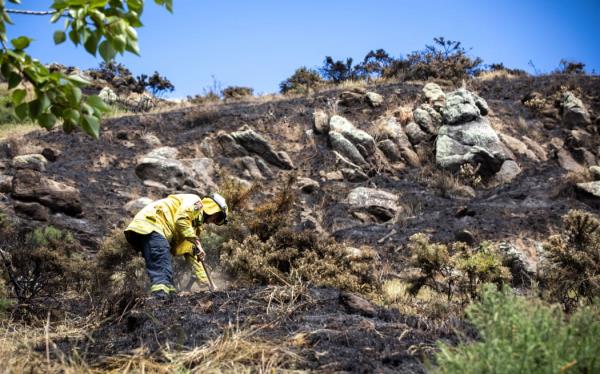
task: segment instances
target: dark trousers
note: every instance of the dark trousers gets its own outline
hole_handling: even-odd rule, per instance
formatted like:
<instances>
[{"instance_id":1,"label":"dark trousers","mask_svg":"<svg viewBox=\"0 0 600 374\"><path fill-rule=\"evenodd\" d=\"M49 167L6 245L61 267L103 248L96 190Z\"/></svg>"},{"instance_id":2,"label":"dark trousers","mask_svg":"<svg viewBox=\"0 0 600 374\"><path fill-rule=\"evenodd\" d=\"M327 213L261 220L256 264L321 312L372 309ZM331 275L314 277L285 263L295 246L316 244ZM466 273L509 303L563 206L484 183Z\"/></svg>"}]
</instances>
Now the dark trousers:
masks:
<instances>
[{"instance_id":1,"label":"dark trousers","mask_svg":"<svg viewBox=\"0 0 600 374\"><path fill-rule=\"evenodd\" d=\"M169 241L156 231L146 235L139 234L128 230L125 234L128 241L136 250L141 251L145 260L147 272L151 282L152 286L163 285L173 288L173 283L172 279L173 275Z\"/></svg>"}]
</instances>

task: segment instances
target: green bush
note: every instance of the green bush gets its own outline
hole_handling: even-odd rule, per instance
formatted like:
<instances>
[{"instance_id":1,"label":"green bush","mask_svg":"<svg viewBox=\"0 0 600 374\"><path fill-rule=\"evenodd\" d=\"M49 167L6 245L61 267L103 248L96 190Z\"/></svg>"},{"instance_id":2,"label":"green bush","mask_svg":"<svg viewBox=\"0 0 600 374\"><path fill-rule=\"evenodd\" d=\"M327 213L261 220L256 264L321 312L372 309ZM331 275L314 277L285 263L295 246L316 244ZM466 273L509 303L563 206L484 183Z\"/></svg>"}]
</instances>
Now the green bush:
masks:
<instances>
[{"instance_id":1,"label":"green bush","mask_svg":"<svg viewBox=\"0 0 600 374\"><path fill-rule=\"evenodd\" d=\"M233 86L229 86L222 91L222 96L223 94L224 99L239 99L252 96L254 91L252 88L248 87Z\"/></svg>"},{"instance_id":2,"label":"green bush","mask_svg":"<svg viewBox=\"0 0 600 374\"><path fill-rule=\"evenodd\" d=\"M482 373L596 373L600 372L600 303L582 308L569 318L558 308L547 305L538 300L513 295L509 290L498 291L493 287L485 287L480 302L474 304L467 309L467 316L479 331L480 340L473 343L463 343L456 347L442 343L440 352L435 357L436 364L435 373L477 374Z\"/></svg>"},{"instance_id":3,"label":"green bush","mask_svg":"<svg viewBox=\"0 0 600 374\"><path fill-rule=\"evenodd\" d=\"M590 303L596 297L600 296L600 220L593 214L577 210L571 210L563 219L565 226L565 231L561 234L552 236L544 246L547 253L547 261L543 267L542 276L548 294L551 300L561 302L568 310L581 303Z\"/></svg>"},{"instance_id":4,"label":"green bush","mask_svg":"<svg viewBox=\"0 0 600 374\"><path fill-rule=\"evenodd\" d=\"M284 81L280 83L280 92L284 94L307 94L314 90L324 82L318 72L315 70L304 67L300 67L288 78Z\"/></svg>"}]
</instances>

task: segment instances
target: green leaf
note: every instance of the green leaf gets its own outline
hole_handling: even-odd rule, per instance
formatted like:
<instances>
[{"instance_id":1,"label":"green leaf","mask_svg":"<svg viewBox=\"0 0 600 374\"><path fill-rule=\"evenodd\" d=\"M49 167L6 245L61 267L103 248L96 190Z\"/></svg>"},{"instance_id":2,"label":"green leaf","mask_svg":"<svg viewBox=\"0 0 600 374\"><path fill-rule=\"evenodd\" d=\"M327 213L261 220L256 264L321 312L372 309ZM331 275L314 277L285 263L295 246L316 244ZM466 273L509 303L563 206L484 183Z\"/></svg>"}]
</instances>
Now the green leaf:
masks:
<instances>
[{"instance_id":1,"label":"green leaf","mask_svg":"<svg viewBox=\"0 0 600 374\"><path fill-rule=\"evenodd\" d=\"M73 106L78 106L81 100L82 96L82 94L81 89L73 85L66 87L66 94L70 104Z\"/></svg>"},{"instance_id":2,"label":"green leaf","mask_svg":"<svg viewBox=\"0 0 600 374\"><path fill-rule=\"evenodd\" d=\"M38 98L37 99L39 103L39 112L42 113L46 111L52 104L52 103L50 99L47 94L43 93L42 94L38 94Z\"/></svg>"},{"instance_id":3,"label":"green leaf","mask_svg":"<svg viewBox=\"0 0 600 374\"><path fill-rule=\"evenodd\" d=\"M77 32L75 28L74 28L69 32L69 36L72 42L76 45L78 45L80 41L80 37L78 32Z\"/></svg>"},{"instance_id":4,"label":"green leaf","mask_svg":"<svg viewBox=\"0 0 600 374\"><path fill-rule=\"evenodd\" d=\"M64 119L74 123L78 123L80 118L80 113L77 111L73 109L67 109L63 114Z\"/></svg>"},{"instance_id":5,"label":"green leaf","mask_svg":"<svg viewBox=\"0 0 600 374\"><path fill-rule=\"evenodd\" d=\"M63 131L68 134L69 134L76 128L75 123L65 120L63 123Z\"/></svg>"},{"instance_id":6,"label":"green leaf","mask_svg":"<svg viewBox=\"0 0 600 374\"><path fill-rule=\"evenodd\" d=\"M125 50L127 43L127 41L124 35L116 35L113 39L113 45L114 49L121 53L123 53Z\"/></svg>"},{"instance_id":7,"label":"green leaf","mask_svg":"<svg viewBox=\"0 0 600 374\"><path fill-rule=\"evenodd\" d=\"M53 39L54 37L54 43L57 45L63 43L65 40L66 42L66 35L64 31L57 30L59 31L55 31L54 34Z\"/></svg>"},{"instance_id":8,"label":"green leaf","mask_svg":"<svg viewBox=\"0 0 600 374\"><path fill-rule=\"evenodd\" d=\"M21 75L17 73L11 72L8 77L8 88L11 89L19 85L19 84L22 80L22 76Z\"/></svg>"},{"instance_id":9,"label":"green leaf","mask_svg":"<svg viewBox=\"0 0 600 374\"><path fill-rule=\"evenodd\" d=\"M55 115L50 113L43 113L38 119L38 123L43 127L49 130L53 128L55 123L57 119Z\"/></svg>"},{"instance_id":10,"label":"green leaf","mask_svg":"<svg viewBox=\"0 0 600 374\"><path fill-rule=\"evenodd\" d=\"M28 47L32 40L33 39L23 36L19 37L11 40L11 43L16 50L22 50Z\"/></svg>"},{"instance_id":11,"label":"green leaf","mask_svg":"<svg viewBox=\"0 0 600 374\"><path fill-rule=\"evenodd\" d=\"M52 16L50 20L51 23L54 23L58 21L62 15L62 12L58 11L52 15Z\"/></svg>"},{"instance_id":12,"label":"green leaf","mask_svg":"<svg viewBox=\"0 0 600 374\"><path fill-rule=\"evenodd\" d=\"M41 108L39 99L34 99L36 100L31 101L28 103L29 107L29 113L32 118L36 118L43 112L39 109Z\"/></svg>"},{"instance_id":13,"label":"green leaf","mask_svg":"<svg viewBox=\"0 0 600 374\"><path fill-rule=\"evenodd\" d=\"M138 44L139 43L135 40L129 40L126 47L126 50L136 55L140 56L140 50Z\"/></svg>"},{"instance_id":14,"label":"green leaf","mask_svg":"<svg viewBox=\"0 0 600 374\"><path fill-rule=\"evenodd\" d=\"M15 107L15 114L19 120L23 121L24 120L29 117L29 104L27 103L23 103Z\"/></svg>"},{"instance_id":15,"label":"green leaf","mask_svg":"<svg viewBox=\"0 0 600 374\"><path fill-rule=\"evenodd\" d=\"M67 79L78 86L85 86L90 84L90 82L82 77L76 74L73 74L68 76L67 75Z\"/></svg>"},{"instance_id":16,"label":"green leaf","mask_svg":"<svg viewBox=\"0 0 600 374\"><path fill-rule=\"evenodd\" d=\"M85 132L97 140L99 137L100 123L99 119L93 116L89 115L85 115L81 124L82 127Z\"/></svg>"},{"instance_id":17,"label":"green leaf","mask_svg":"<svg viewBox=\"0 0 600 374\"><path fill-rule=\"evenodd\" d=\"M104 40L99 46L99 52L104 61L107 62L111 61L115 56L116 55L116 51L108 40Z\"/></svg>"},{"instance_id":18,"label":"green leaf","mask_svg":"<svg viewBox=\"0 0 600 374\"><path fill-rule=\"evenodd\" d=\"M13 91L12 95L12 99L13 105L18 106L23 101L27 94L26 90L22 89L17 89Z\"/></svg>"},{"instance_id":19,"label":"green leaf","mask_svg":"<svg viewBox=\"0 0 600 374\"><path fill-rule=\"evenodd\" d=\"M84 46L86 50L89 53L95 56L96 56L96 53L98 44L100 37L99 33L94 32L89 35L85 41Z\"/></svg>"},{"instance_id":20,"label":"green leaf","mask_svg":"<svg viewBox=\"0 0 600 374\"><path fill-rule=\"evenodd\" d=\"M100 97L96 95L92 95L87 97L86 101L89 105L98 110L101 112L106 112L111 109L110 108Z\"/></svg>"}]
</instances>

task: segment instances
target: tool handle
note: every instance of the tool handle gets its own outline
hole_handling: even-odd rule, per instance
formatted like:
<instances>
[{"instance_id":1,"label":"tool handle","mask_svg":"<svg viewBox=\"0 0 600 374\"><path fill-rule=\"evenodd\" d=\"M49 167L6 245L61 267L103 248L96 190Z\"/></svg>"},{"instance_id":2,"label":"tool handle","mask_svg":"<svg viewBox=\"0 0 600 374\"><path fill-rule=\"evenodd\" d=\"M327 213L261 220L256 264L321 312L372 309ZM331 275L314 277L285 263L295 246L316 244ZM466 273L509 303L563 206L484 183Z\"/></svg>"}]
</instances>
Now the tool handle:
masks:
<instances>
[{"instance_id":1,"label":"tool handle","mask_svg":"<svg viewBox=\"0 0 600 374\"><path fill-rule=\"evenodd\" d=\"M203 260L200 260L200 262L202 266L207 277L209 286L209 290L212 292L214 292L216 288L213 282L209 272Z\"/></svg>"}]
</instances>

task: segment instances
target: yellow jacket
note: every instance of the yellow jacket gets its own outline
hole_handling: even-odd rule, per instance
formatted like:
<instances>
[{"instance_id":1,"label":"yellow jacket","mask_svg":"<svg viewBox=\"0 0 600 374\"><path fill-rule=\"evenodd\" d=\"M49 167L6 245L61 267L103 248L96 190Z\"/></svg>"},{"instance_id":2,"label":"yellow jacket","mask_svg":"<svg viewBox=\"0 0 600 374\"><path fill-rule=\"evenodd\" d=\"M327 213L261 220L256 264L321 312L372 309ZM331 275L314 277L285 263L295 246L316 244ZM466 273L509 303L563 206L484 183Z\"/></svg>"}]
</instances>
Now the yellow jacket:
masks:
<instances>
[{"instance_id":1,"label":"yellow jacket","mask_svg":"<svg viewBox=\"0 0 600 374\"><path fill-rule=\"evenodd\" d=\"M175 194L163 199L155 201L139 211L125 231L133 231L140 234L149 234L154 231L164 236L171 245L171 251L173 255L177 255L192 254L193 250L192 242L198 238L200 226L204 220L203 209L203 205L200 197L193 194Z\"/></svg>"}]
</instances>

